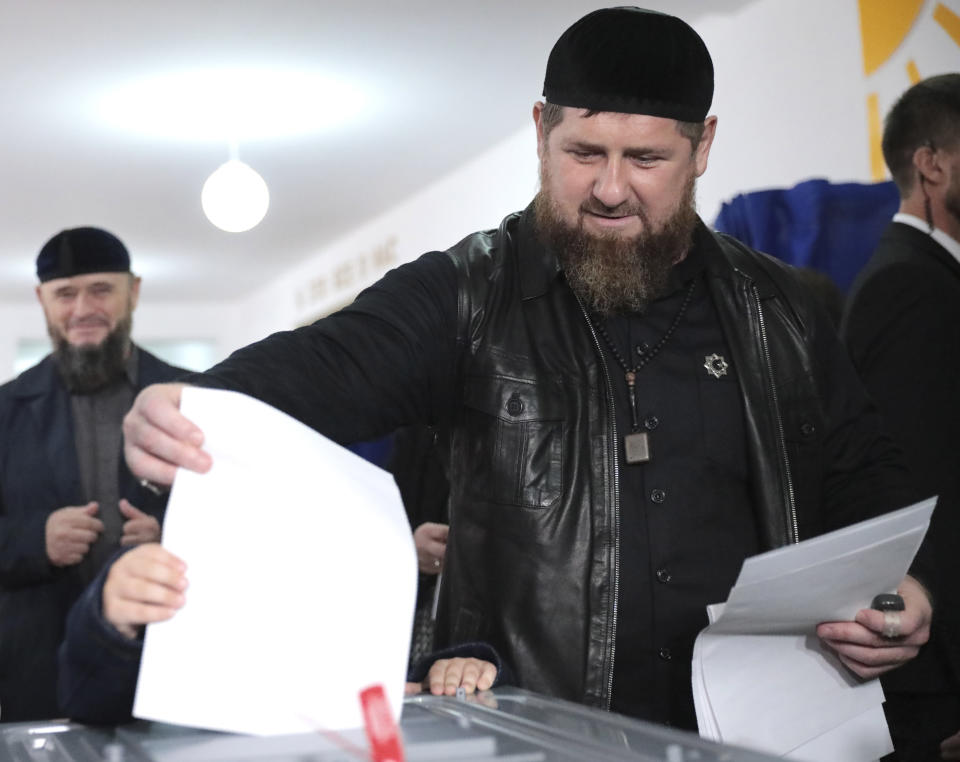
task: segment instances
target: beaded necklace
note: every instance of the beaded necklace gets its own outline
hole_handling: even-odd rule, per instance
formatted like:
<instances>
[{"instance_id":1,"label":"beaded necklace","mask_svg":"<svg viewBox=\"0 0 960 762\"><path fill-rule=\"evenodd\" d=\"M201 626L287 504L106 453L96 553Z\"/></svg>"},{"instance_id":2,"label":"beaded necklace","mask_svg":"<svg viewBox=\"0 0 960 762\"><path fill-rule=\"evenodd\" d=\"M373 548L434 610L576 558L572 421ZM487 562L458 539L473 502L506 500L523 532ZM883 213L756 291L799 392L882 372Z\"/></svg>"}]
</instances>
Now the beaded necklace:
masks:
<instances>
[{"instance_id":1,"label":"beaded necklace","mask_svg":"<svg viewBox=\"0 0 960 762\"><path fill-rule=\"evenodd\" d=\"M652 456L648 432L641 432L636 397L636 374L657 356L675 331L683 317L691 301L696 281L692 280L679 310L668 328L656 345L642 355L635 365L630 367L610 337L601 319L595 315L590 319L624 373L630 406L632 431L623 437L627 464L648 462Z\"/></svg>"}]
</instances>

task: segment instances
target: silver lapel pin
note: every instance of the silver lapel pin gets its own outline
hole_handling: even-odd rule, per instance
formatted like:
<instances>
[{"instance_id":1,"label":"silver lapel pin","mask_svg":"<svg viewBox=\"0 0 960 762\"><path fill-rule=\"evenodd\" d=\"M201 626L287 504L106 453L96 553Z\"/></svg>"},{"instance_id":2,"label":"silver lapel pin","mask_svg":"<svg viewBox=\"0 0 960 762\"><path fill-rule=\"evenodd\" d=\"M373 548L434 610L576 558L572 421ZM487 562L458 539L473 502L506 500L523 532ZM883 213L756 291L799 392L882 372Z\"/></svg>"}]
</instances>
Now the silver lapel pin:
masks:
<instances>
[{"instance_id":1,"label":"silver lapel pin","mask_svg":"<svg viewBox=\"0 0 960 762\"><path fill-rule=\"evenodd\" d=\"M705 357L704 366L708 373L718 379L722 376L726 375L729 364L721 355L715 353Z\"/></svg>"}]
</instances>

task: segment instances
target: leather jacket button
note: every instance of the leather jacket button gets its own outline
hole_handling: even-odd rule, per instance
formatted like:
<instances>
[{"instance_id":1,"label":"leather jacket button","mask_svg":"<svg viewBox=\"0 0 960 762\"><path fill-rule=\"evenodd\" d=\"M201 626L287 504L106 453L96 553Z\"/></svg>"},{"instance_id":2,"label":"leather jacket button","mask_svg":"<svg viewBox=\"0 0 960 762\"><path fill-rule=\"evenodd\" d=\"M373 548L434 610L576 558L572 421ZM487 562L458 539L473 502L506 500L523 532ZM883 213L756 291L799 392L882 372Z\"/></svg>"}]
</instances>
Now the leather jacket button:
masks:
<instances>
[{"instance_id":1,"label":"leather jacket button","mask_svg":"<svg viewBox=\"0 0 960 762\"><path fill-rule=\"evenodd\" d=\"M514 393L507 402L505 407L508 413L512 416L517 416L523 411L524 405L518 394Z\"/></svg>"},{"instance_id":2,"label":"leather jacket button","mask_svg":"<svg viewBox=\"0 0 960 762\"><path fill-rule=\"evenodd\" d=\"M672 580L672 576L665 568L661 568L656 571L656 577L658 581L665 584L670 582Z\"/></svg>"},{"instance_id":3,"label":"leather jacket button","mask_svg":"<svg viewBox=\"0 0 960 762\"><path fill-rule=\"evenodd\" d=\"M649 431L656 429L659 424L659 420L657 416L651 414L646 417L643 423L645 428Z\"/></svg>"},{"instance_id":4,"label":"leather jacket button","mask_svg":"<svg viewBox=\"0 0 960 762\"><path fill-rule=\"evenodd\" d=\"M816 433L816 429L815 425L809 422L805 422L801 425L800 430L801 434L805 437L809 437Z\"/></svg>"},{"instance_id":5,"label":"leather jacket button","mask_svg":"<svg viewBox=\"0 0 960 762\"><path fill-rule=\"evenodd\" d=\"M653 503L657 504L661 504L665 502L666 496L666 491L658 488L651 491L650 495L650 499Z\"/></svg>"},{"instance_id":6,"label":"leather jacket button","mask_svg":"<svg viewBox=\"0 0 960 762\"><path fill-rule=\"evenodd\" d=\"M665 647L661 647L658 652L659 658L665 661L670 661L672 658L672 654L669 648Z\"/></svg>"},{"instance_id":7,"label":"leather jacket button","mask_svg":"<svg viewBox=\"0 0 960 762\"><path fill-rule=\"evenodd\" d=\"M641 356L646 354L650 349L650 345L645 341L641 341L636 345L635 350L637 354Z\"/></svg>"}]
</instances>

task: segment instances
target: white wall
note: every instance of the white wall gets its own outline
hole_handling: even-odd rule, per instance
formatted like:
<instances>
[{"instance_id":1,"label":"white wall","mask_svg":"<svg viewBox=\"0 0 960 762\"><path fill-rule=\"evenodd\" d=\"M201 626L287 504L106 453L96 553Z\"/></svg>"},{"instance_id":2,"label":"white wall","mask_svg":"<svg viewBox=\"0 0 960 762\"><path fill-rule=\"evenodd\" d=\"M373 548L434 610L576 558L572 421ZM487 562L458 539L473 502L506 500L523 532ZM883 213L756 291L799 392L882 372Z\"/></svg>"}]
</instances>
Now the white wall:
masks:
<instances>
[{"instance_id":1,"label":"white wall","mask_svg":"<svg viewBox=\"0 0 960 762\"><path fill-rule=\"evenodd\" d=\"M734 13L722 13L723 3L696 23L715 60L716 94L712 111L719 116L719 129L707 172L698 185L700 215L712 222L722 201L738 193L768 187L788 187L804 179L823 177L836 181L870 181L866 101L868 93L877 92L882 114L909 84L905 68L908 59L915 61L922 77L958 69L960 48L932 18L938 1L928 0L903 44L881 69L868 78L863 71L857 0L755 0ZM537 189L534 130L528 113L518 115L516 133L466 162L462 168L313 255L296 269L283 273L251 298L228 304L164 304L151 301L146 282L133 330L136 338L213 338L222 354L269 333L304 323L345 303L387 269L427 251L449 246L470 232L495 226L506 213L524 207ZM45 335L38 305L0 305L0 378L6 377L19 338ZM942 4L960 16L960 0L943 0Z\"/></svg>"},{"instance_id":2,"label":"white wall","mask_svg":"<svg viewBox=\"0 0 960 762\"><path fill-rule=\"evenodd\" d=\"M365 286L375 282L385 270L415 258L426 251L448 248L470 232L497 226L503 217L528 203L537 190L536 135L531 127L520 131L469 161L457 171L424 189L401 204L328 247L295 270L281 276L251 302L249 312L257 314L260 334L307 322L344 304Z\"/></svg>"},{"instance_id":3,"label":"white wall","mask_svg":"<svg viewBox=\"0 0 960 762\"><path fill-rule=\"evenodd\" d=\"M696 22L715 60L716 92L711 112L719 116L718 132L707 171L698 184L698 207L704 219L712 223L723 201L747 190L789 186L817 176L840 182L870 182L867 94L877 92L883 114L910 84L904 65L913 58L923 77L958 69L960 48L931 17L937 3L929 0L901 46L885 65L870 77L864 76L857 0L757 0L735 13L722 13L723 3L714 3L717 11ZM454 173L317 254L294 271L284 274L253 300L250 312L259 314L262 333L297 325L343 304L363 286L373 282L384 269L372 266L378 247L392 250L391 264L407 261L425 251L449 246L471 231L495 226L507 212L524 207L536 190L535 142L532 121L523 114L515 134ZM346 287L337 288L335 275L341 267L355 275ZM945 5L960 15L960 0L946 0Z\"/></svg>"}]
</instances>

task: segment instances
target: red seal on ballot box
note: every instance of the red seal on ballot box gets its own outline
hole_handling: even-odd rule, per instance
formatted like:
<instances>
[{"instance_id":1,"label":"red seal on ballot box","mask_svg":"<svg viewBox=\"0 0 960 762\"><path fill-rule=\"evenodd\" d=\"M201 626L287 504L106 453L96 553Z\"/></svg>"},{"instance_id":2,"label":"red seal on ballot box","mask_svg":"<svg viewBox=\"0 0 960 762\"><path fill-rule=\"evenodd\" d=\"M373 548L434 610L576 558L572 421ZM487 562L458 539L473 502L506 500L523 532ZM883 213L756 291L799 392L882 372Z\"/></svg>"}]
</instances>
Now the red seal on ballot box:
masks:
<instances>
[{"instance_id":1,"label":"red seal on ballot box","mask_svg":"<svg viewBox=\"0 0 960 762\"><path fill-rule=\"evenodd\" d=\"M402 743L397 725L394 720L385 692L382 685L375 685L362 690L359 695L365 724L366 733L370 747L370 759L374 762L405 762Z\"/></svg>"}]
</instances>

